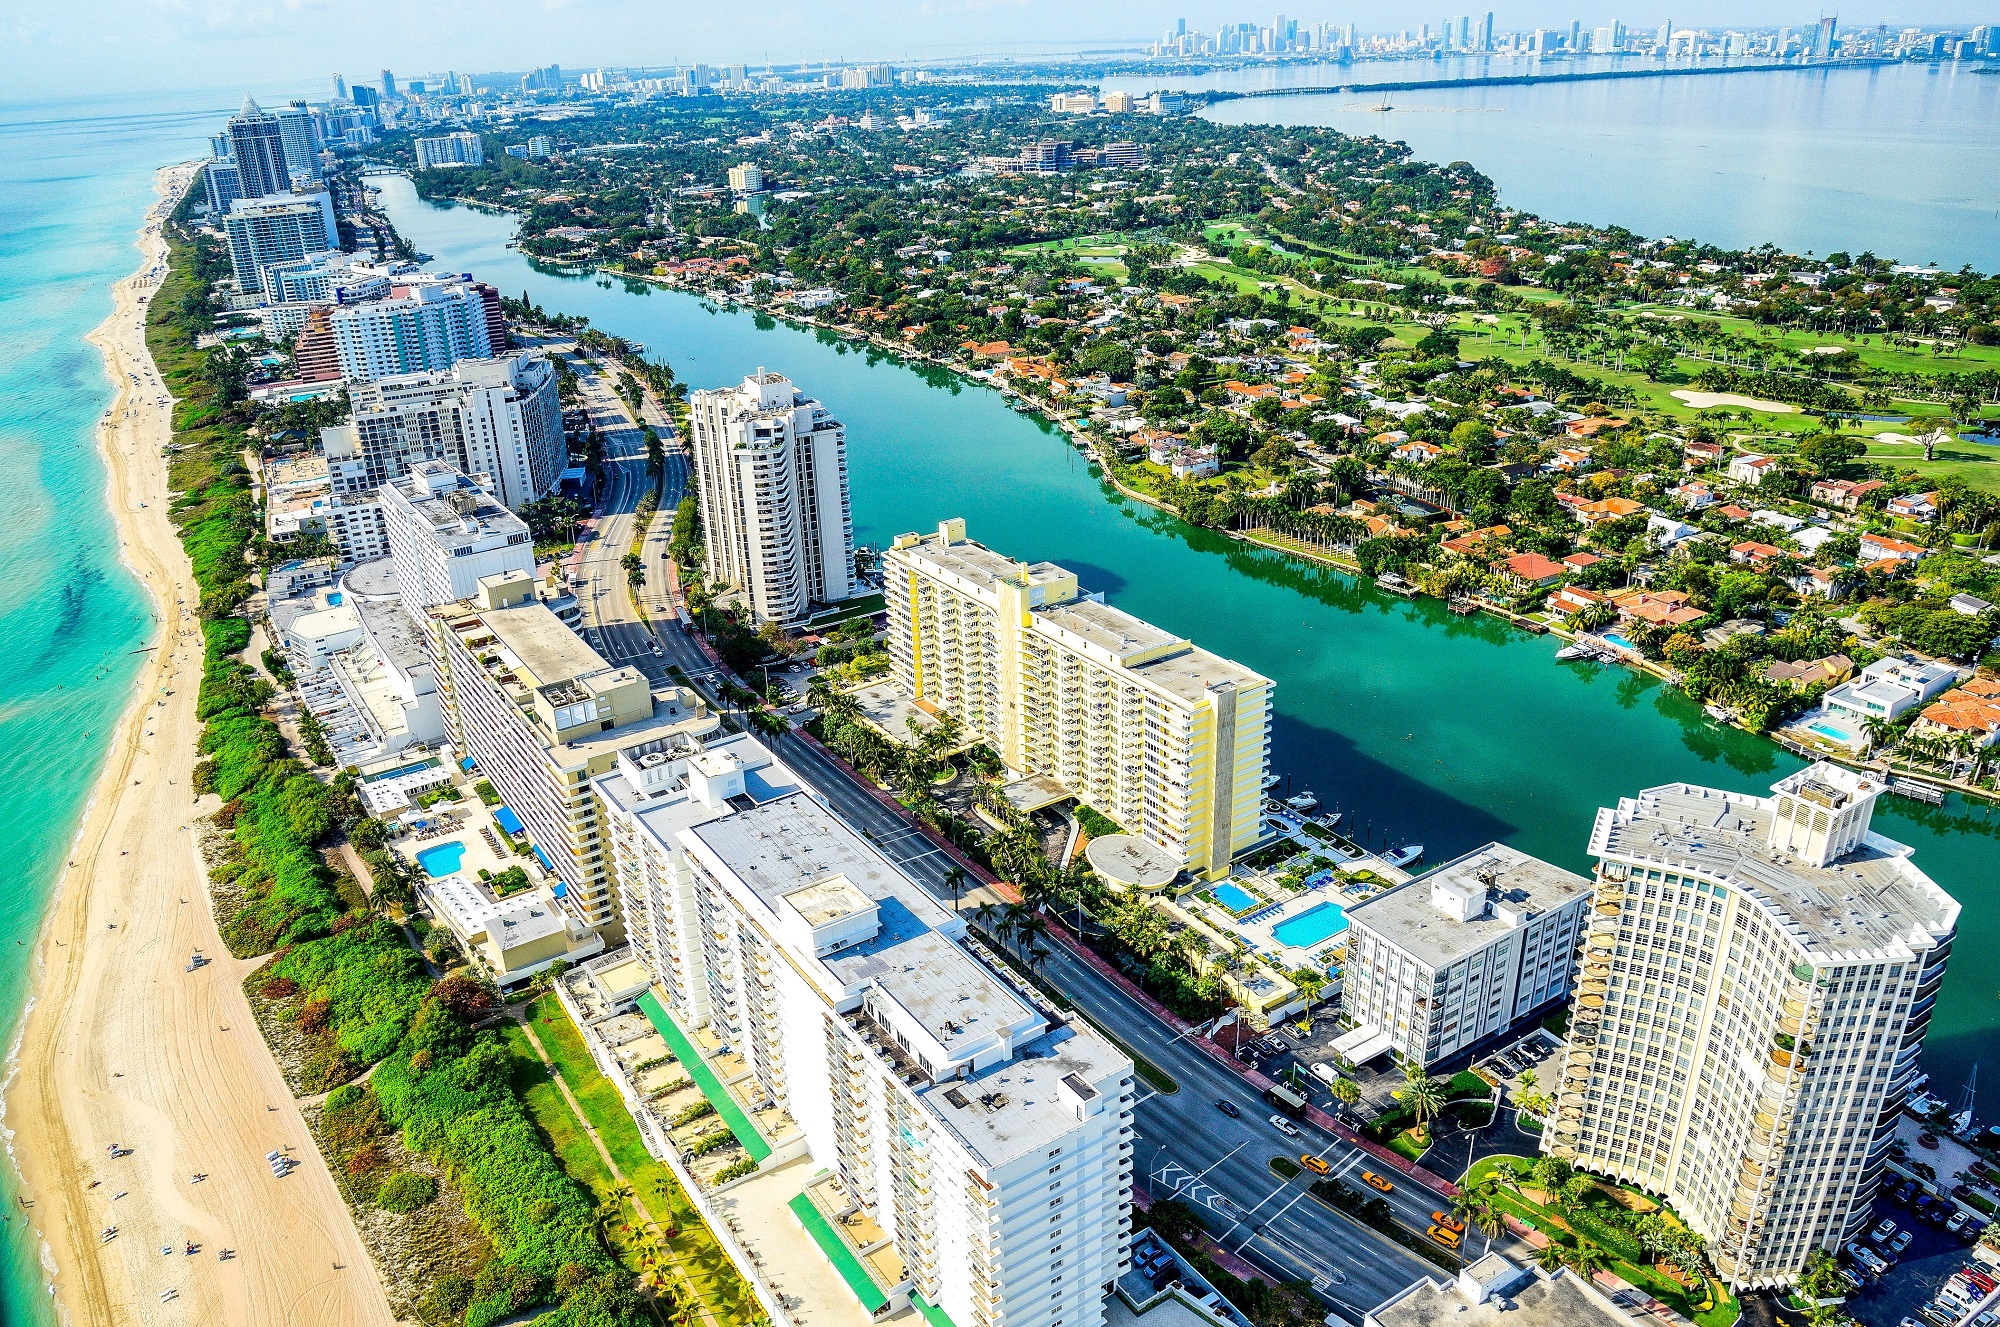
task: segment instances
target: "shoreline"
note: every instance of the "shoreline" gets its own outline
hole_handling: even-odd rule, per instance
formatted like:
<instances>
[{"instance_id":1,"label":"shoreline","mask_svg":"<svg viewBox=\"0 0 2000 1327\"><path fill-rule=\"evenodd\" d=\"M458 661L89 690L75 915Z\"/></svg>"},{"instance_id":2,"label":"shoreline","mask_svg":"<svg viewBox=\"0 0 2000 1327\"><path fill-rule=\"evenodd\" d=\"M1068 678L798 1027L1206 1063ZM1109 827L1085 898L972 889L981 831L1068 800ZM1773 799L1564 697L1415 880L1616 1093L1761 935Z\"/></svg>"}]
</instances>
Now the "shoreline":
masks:
<instances>
[{"instance_id":1,"label":"shoreline","mask_svg":"<svg viewBox=\"0 0 2000 1327\"><path fill-rule=\"evenodd\" d=\"M152 600L157 628L98 774L36 945L29 1002L5 1088L10 1145L58 1321L95 1324L145 1321L145 1307L167 1292L192 1320L227 1324L352 1323L384 1327L393 1321L367 1253L248 1009L239 982L260 960L233 960L222 945L212 916L190 782L200 730L197 703L204 654L191 571L168 513L171 406L145 342L147 304L165 272L164 222L193 176L190 163L157 172L157 196L136 236L140 266L114 286L115 309L89 336L117 390L97 436L123 562ZM271 1178L261 1157L273 1147L293 1148L303 1165L282 1183ZM210 962L190 973L187 956L198 949Z\"/></svg>"}]
</instances>

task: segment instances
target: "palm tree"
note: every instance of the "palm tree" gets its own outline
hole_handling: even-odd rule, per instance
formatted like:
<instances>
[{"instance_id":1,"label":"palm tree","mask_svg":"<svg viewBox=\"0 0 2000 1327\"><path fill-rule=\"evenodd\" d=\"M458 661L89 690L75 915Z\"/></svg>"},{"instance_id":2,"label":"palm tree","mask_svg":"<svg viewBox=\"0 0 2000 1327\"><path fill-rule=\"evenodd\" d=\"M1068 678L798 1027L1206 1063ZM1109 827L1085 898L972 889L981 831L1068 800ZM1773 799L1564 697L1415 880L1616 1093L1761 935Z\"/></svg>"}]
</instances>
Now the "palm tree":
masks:
<instances>
[{"instance_id":1,"label":"palm tree","mask_svg":"<svg viewBox=\"0 0 2000 1327\"><path fill-rule=\"evenodd\" d=\"M1421 1068L1413 1062L1406 1070L1406 1085L1392 1094L1411 1109L1416 1119L1416 1135L1420 1138L1428 1138L1428 1121L1441 1111L1445 1102L1445 1085L1443 1080L1424 1075Z\"/></svg>"},{"instance_id":2,"label":"palm tree","mask_svg":"<svg viewBox=\"0 0 2000 1327\"><path fill-rule=\"evenodd\" d=\"M962 866L955 864L947 871L942 882L944 888L950 892L954 912L958 911L961 898L969 878L967 873Z\"/></svg>"},{"instance_id":3,"label":"palm tree","mask_svg":"<svg viewBox=\"0 0 2000 1327\"><path fill-rule=\"evenodd\" d=\"M1609 1256L1601 1246L1589 1239L1579 1238L1575 1248L1570 1250L1565 1260L1570 1268L1587 1280L1610 1265Z\"/></svg>"},{"instance_id":4,"label":"palm tree","mask_svg":"<svg viewBox=\"0 0 2000 1327\"><path fill-rule=\"evenodd\" d=\"M1537 1259L1539 1265L1543 1270L1552 1272L1562 1267L1565 1261L1565 1252L1563 1246L1552 1240L1540 1250Z\"/></svg>"}]
</instances>

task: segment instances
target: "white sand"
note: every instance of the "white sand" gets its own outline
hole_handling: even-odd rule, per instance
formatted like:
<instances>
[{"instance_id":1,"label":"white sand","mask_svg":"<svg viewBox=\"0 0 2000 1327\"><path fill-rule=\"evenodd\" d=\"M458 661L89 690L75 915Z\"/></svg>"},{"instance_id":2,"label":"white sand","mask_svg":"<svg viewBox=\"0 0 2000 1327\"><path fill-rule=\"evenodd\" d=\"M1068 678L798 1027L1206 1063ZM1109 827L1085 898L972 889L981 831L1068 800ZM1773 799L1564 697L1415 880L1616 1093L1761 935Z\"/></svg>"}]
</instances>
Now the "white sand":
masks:
<instances>
[{"instance_id":1,"label":"white sand","mask_svg":"<svg viewBox=\"0 0 2000 1327\"><path fill-rule=\"evenodd\" d=\"M1749 409L1763 412L1783 414L1796 413L1797 408L1788 404L1762 400L1734 393L1713 393L1680 389L1670 392L1671 396L1696 409L1705 409L1718 406Z\"/></svg>"},{"instance_id":2,"label":"white sand","mask_svg":"<svg viewBox=\"0 0 2000 1327\"><path fill-rule=\"evenodd\" d=\"M141 269L117 285L115 312L91 335L119 392L99 432L124 560L148 588L163 624L95 789L37 951L37 985L6 1110L34 1226L53 1265L55 1296L68 1321L81 1324L174 1323L388 1327L394 1320L354 1226L251 1015L239 982L256 963L231 959L221 944L206 896L188 788L199 728L195 712L202 653L190 570L170 521L165 458L171 423L143 336L144 306L167 254L160 223L194 173L183 165L156 177L162 197L140 231ZM264 1153L285 1146L303 1163L285 1180L272 1177ZM183 970L196 947L215 961L191 975ZM128 1157L107 1157L112 1142L133 1150ZM102 1243L98 1232L115 1224L120 1234ZM157 1298L167 1288L180 1296L166 1307ZM182 1256L187 1240L202 1246L196 1257Z\"/></svg>"}]
</instances>

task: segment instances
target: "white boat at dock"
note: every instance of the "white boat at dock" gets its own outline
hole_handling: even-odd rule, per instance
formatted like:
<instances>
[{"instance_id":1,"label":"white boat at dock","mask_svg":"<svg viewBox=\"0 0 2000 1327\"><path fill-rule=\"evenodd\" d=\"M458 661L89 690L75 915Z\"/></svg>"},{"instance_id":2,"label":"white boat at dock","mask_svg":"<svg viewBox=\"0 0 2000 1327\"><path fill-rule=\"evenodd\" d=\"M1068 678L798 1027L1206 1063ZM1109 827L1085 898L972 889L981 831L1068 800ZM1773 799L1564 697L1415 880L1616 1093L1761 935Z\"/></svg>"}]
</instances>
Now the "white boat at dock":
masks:
<instances>
[{"instance_id":1,"label":"white boat at dock","mask_svg":"<svg viewBox=\"0 0 2000 1327\"><path fill-rule=\"evenodd\" d=\"M1424 849L1422 844L1411 844L1382 853L1382 860L1399 869L1415 863L1423 857Z\"/></svg>"},{"instance_id":2,"label":"white boat at dock","mask_svg":"<svg viewBox=\"0 0 2000 1327\"><path fill-rule=\"evenodd\" d=\"M1295 811L1303 813L1308 813L1316 809L1319 804L1317 797L1309 790L1285 799L1285 805Z\"/></svg>"},{"instance_id":3,"label":"white boat at dock","mask_svg":"<svg viewBox=\"0 0 2000 1327\"><path fill-rule=\"evenodd\" d=\"M1263 790L1267 791L1281 783L1283 776L1276 774L1267 774L1263 780L1262 786Z\"/></svg>"}]
</instances>

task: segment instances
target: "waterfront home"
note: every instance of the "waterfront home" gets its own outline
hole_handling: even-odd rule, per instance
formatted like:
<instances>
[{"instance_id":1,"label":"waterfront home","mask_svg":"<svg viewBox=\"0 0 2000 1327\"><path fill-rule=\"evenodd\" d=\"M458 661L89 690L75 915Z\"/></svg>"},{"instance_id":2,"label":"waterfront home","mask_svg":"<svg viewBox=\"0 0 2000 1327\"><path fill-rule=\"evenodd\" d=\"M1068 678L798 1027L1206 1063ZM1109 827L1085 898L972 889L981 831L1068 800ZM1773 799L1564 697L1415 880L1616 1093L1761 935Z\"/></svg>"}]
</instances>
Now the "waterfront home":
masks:
<instances>
[{"instance_id":1,"label":"waterfront home","mask_svg":"<svg viewBox=\"0 0 2000 1327\"><path fill-rule=\"evenodd\" d=\"M1517 593L1543 588L1556 583L1564 575L1564 567L1539 553L1528 552L1513 555L1491 564L1493 571Z\"/></svg>"},{"instance_id":2,"label":"waterfront home","mask_svg":"<svg viewBox=\"0 0 2000 1327\"><path fill-rule=\"evenodd\" d=\"M1913 731L1952 739L1963 735L1971 738L1975 746L1982 748L1993 745L2000 736L2000 703L1983 697L1966 695L1962 689L1952 691L1924 709L1912 726Z\"/></svg>"},{"instance_id":3,"label":"waterfront home","mask_svg":"<svg viewBox=\"0 0 2000 1327\"><path fill-rule=\"evenodd\" d=\"M1656 627L1674 628L1690 624L1706 616L1705 612L1689 606L1686 592L1674 590L1656 592L1644 591L1614 595L1612 600L1619 612L1622 621L1639 621Z\"/></svg>"},{"instance_id":4,"label":"waterfront home","mask_svg":"<svg viewBox=\"0 0 2000 1327\"><path fill-rule=\"evenodd\" d=\"M1220 462L1216 450L1211 447L1183 448L1172 456L1169 463L1171 472L1176 479L1201 479L1214 477L1220 473Z\"/></svg>"},{"instance_id":5,"label":"waterfront home","mask_svg":"<svg viewBox=\"0 0 2000 1327\"><path fill-rule=\"evenodd\" d=\"M1884 535L1870 533L1862 536L1859 543L1860 556L1867 561L1915 561L1925 556L1929 550L1918 544Z\"/></svg>"},{"instance_id":6,"label":"waterfront home","mask_svg":"<svg viewBox=\"0 0 2000 1327\"><path fill-rule=\"evenodd\" d=\"M1155 465L1170 465L1175 455L1185 446L1186 439L1180 435L1163 432L1137 434L1134 439L1147 447L1148 460Z\"/></svg>"},{"instance_id":7,"label":"waterfront home","mask_svg":"<svg viewBox=\"0 0 2000 1327\"><path fill-rule=\"evenodd\" d=\"M1607 595L1577 585L1563 585L1549 599L1550 608L1565 615L1583 612L1598 605L1611 602Z\"/></svg>"},{"instance_id":8,"label":"waterfront home","mask_svg":"<svg viewBox=\"0 0 2000 1327\"><path fill-rule=\"evenodd\" d=\"M1809 492L1813 500L1851 512L1857 511L1867 495L1886 486L1884 481L1876 480L1857 481L1835 479L1816 481Z\"/></svg>"},{"instance_id":9,"label":"waterfront home","mask_svg":"<svg viewBox=\"0 0 2000 1327\"><path fill-rule=\"evenodd\" d=\"M1762 637L1766 630L1764 624L1753 619L1732 619L1702 632L1703 643L1711 648L1720 648L1738 636Z\"/></svg>"},{"instance_id":10,"label":"waterfront home","mask_svg":"<svg viewBox=\"0 0 2000 1327\"><path fill-rule=\"evenodd\" d=\"M1486 546L1504 542L1512 532L1508 525L1498 524L1493 526L1469 531L1441 542L1440 550L1462 557L1472 557L1483 551Z\"/></svg>"},{"instance_id":11,"label":"waterfront home","mask_svg":"<svg viewBox=\"0 0 2000 1327\"><path fill-rule=\"evenodd\" d=\"M1853 671L1852 661L1844 654L1837 653L1809 662L1772 661L1764 670L1762 676L1765 681L1794 690L1804 690L1816 685L1830 685L1845 680Z\"/></svg>"},{"instance_id":12,"label":"waterfront home","mask_svg":"<svg viewBox=\"0 0 2000 1327\"><path fill-rule=\"evenodd\" d=\"M1944 693L1959 677L1956 668L1928 661L1906 660L1891 655L1866 666L1856 678L1828 691L1823 702L1828 710L1858 720L1876 718L1893 720Z\"/></svg>"},{"instance_id":13,"label":"waterfront home","mask_svg":"<svg viewBox=\"0 0 2000 1327\"><path fill-rule=\"evenodd\" d=\"M1769 474L1774 473L1777 463L1772 457L1749 454L1739 454L1730 460L1727 473L1732 480L1750 486L1759 486Z\"/></svg>"},{"instance_id":14,"label":"waterfront home","mask_svg":"<svg viewBox=\"0 0 2000 1327\"><path fill-rule=\"evenodd\" d=\"M1934 491L1897 497L1889 499L1886 509L1890 516L1929 524L1935 520L1937 514L1936 499L1937 495Z\"/></svg>"}]
</instances>

